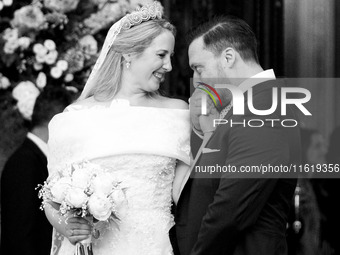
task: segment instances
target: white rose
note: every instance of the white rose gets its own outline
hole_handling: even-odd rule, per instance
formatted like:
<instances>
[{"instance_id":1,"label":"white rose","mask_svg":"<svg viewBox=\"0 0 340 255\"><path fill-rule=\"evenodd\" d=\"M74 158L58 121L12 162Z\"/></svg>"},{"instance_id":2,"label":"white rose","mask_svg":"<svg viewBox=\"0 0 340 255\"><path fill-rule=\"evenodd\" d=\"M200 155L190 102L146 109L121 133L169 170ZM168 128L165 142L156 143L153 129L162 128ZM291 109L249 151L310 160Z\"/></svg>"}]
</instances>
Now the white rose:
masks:
<instances>
[{"instance_id":1,"label":"white rose","mask_svg":"<svg viewBox=\"0 0 340 255\"><path fill-rule=\"evenodd\" d=\"M85 194L83 189L73 187L69 189L67 194L65 198L66 203L71 206L75 208L80 208L87 202L88 198L89 197Z\"/></svg>"},{"instance_id":2,"label":"white rose","mask_svg":"<svg viewBox=\"0 0 340 255\"><path fill-rule=\"evenodd\" d=\"M104 173L95 177L93 181L92 182L92 187L95 193L101 193L107 195L111 192L113 188L114 180L112 176L113 175L108 173Z\"/></svg>"},{"instance_id":3,"label":"white rose","mask_svg":"<svg viewBox=\"0 0 340 255\"><path fill-rule=\"evenodd\" d=\"M6 6L11 6L13 2L13 0L2 0L2 1L5 7Z\"/></svg>"},{"instance_id":4,"label":"white rose","mask_svg":"<svg viewBox=\"0 0 340 255\"><path fill-rule=\"evenodd\" d=\"M18 39L18 45L23 49L27 49L29 46L31 41L29 37L22 37Z\"/></svg>"},{"instance_id":5,"label":"white rose","mask_svg":"<svg viewBox=\"0 0 340 255\"><path fill-rule=\"evenodd\" d=\"M51 193L53 197L53 201L57 203L61 203L65 198L66 195L68 191L71 186L71 178L69 177L62 177L55 183L54 184L51 189Z\"/></svg>"},{"instance_id":6,"label":"white rose","mask_svg":"<svg viewBox=\"0 0 340 255\"><path fill-rule=\"evenodd\" d=\"M47 53L48 52L47 48L42 45L43 44L38 43L33 46L33 51L36 55L41 56L45 56Z\"/></svg>"},{"instance_id":7,"label":"white rose","mask_svg":"<svg viewBox=\"0 0 340 255\"><path fill-rule=\"evenodd\" d=\"M56 49L56 45L54 41L50 39L48 39L44 41L44 45L48 50L52 51Z\"/></svg>"},{"instance_id":8,"label":"white rose","mask_svg":"<svg viewBox=\"0 0 340 255\"><path fill-rule=\"evenodd\" d=\"M58 60L58 62L56 64L57 67L64 71L66 71L68 67L68 62L65 60Z\"/></svg>"},{"instance_id":9,"label":"white rose","mask_svg":"<svg viewBox=\"0 0 340 255\"><path fill-rule=\"evenodd\" d=\"M4 5L0 0L0 11L3 9Z\"/></svg>"},{"instance_id":10,"label":"white rose","mask_svg":"<svg viewBox=\"0 0 340 255\"><path fill-rule=\"evenodd\" d=\"M33 64L33 68L37 71L41 70L43 67L44 66L40 63L36 62Z\"/></svg>"},{"instance_id":11,"label":"white rose","mask_svg":"<svg viewBox=\"0 0 340 255\"><path fill-rule=\"evenodd\" d=\"M50 65L51 65L55 63L58 56L58 52L56 50L52 50L54 51L51 51L47 54L45 56L45 62Z\"/></svg>"},{"instance_id":12,"label":"white rose","mask_svg":"<svg viewBox=\"0 0 340 255\"><path fill-rule=\"evenodd\" d=\"M70 73L69 73L67 74L66 74L64 79L66 83L67 82L71 82L74 78L74 75Z\"/></svg>"},{"instance_id":13,"label":"white rose","mask_svg":"<svg viewBox=\"0 0 340 255\"><path fill-rule=\"evenodd\" d=\"M57 67L53 67L52 69L51 67L50 73L52 77L56 79L60 78L63 72L61 69Z\"/></svg>"},{"instance_id":14,"label":"white rose","mask_svg":"<svg viewBox=\"0 0 340 255\"><path fill-rule=\"evenodd\" d=\"M93 193L88 202L88 207L89 211L93 216L95 218L100 221L104 221L108 219L110 216L112 212L112 205L109 199L103 194L97 193Z\"/></svg>"},{"instance_id":15,"label":"white rose","mask_svg":"<svg viewBox=\"0 0 340 255\"><path fill-rule=\"evenodd\" d=\"M124 193L122 189L118 188L116 189L114 189L111 194L110 197L116 206L116 207L120 207L122 205L126 202L126 198Z\"/></svg>"},{"instance_id":16,"label":"white rose","mask_svg":"<svg viewBox=\"0 0 340 255\"><path fill-rule=\"evenodd\" d=\"M2 78L0 74L1 79L0 77L0 89L6 89L11 85L9 79L7 77L3 76L2 75Z\"/></svg>"},{"instance_id":17,"label":"white rose","mask_svg":"<svg viewBox=\"0 0 340 255\"><path fill-rule=\"evenodd\" d=\"M91 178L91 174L88 170L87 172L85 169L78 168L80 169L75 170L72 175L72 182L73 186L84 190L86 189L88 185Z\"/></svg>"},{"instance_id":18,"label":"white rose","mask_svg":"<svg viewBox=\"0 0 340 255\"><path fill-rule=\"evenodd\" d=\"M46 86L47 80L46 74L42 72L39 72L36 82L38 87L42 89L43 88Z\"/></svg>"}]
</instances>

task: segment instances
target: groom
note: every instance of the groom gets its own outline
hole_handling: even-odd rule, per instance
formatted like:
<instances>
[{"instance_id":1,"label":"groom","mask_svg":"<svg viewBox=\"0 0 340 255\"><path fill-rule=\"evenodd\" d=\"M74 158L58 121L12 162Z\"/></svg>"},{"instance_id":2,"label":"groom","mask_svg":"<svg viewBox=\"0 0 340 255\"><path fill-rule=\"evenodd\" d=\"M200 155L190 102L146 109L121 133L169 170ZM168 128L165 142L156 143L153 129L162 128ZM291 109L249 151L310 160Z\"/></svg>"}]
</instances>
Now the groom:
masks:
<instances>
[{"instance_id":1,"label":"groom","mask_svg":"<svg viewBox=\"0 0 340 255\"><path fill-rule=\"evenodd\" d=\"M220 103L217 108L209 101L207 116L201 116L201 90L196 89L190 100L191 118L194 130L203 140L203 144L197 153L190 177L183 182L175 214L178 247L181 255L275 255L287 254L285 234L289 206L295 189L296 178L284 179L277 173L262 178L258 176L237 176L232 173L222 173L218 175L203 175L196 172L197 167L216 165L225 166L231 165L239 169L243 166L278 165L298 164L300 160L300 140L298 127L286 128L276 123L274 128L269 122L260 127L220 125L215 128L212 124L212 119L223 119L230 122L241 123L254 119L282 119L279 109L269 116L258 116L249 111L247 101L244 102L244 115L234 115L230 94L221 91L223 110ZM230 17L218 17L198 27L193 31L189 48L189 63L194 72L194 79L209 84L209 78L220 79L239 88L244 93L252 87L254 108L264 110L272 108L272 87L281 87L282 83L276 80L273 70L263 70L259 64L256 51L257 47L256 38L248 25L242 20ZM293 110L288 106L285 119L296 119Z\"/></svg>"}]
</instances>

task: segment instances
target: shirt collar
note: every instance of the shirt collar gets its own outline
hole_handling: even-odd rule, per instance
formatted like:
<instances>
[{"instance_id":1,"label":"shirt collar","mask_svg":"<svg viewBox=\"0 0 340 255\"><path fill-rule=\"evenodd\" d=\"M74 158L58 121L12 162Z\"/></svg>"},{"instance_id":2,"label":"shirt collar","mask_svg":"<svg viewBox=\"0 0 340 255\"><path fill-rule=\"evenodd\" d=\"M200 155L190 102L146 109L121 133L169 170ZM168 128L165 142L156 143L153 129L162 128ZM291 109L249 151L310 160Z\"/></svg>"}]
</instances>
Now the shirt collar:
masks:
<instances>
[{"instance_id":1,"label":"shirt collar","mask_svg":"<svg viewBox=\"0 0 340 255\"><path fill-rule=\"evenodd\" d=\"M244 81L239 85L239 89L244 93L249 89L258 84L269 80L275 80L276 78L275 74L272 68L267 70L263 71L249 78Z\"/></svg>"},{"instance_id":2,"label":"shirt collar","mask_svg":"<svg viewBox=\"0 0 340 255\"><path fill-rule=\"evenodd\" d=\"M47 143L46 143L41 139L37 136L30 132L27 133L27 138L29 138L32 142L36 144L37 146L43 153L47 158L48 155L48 147Z\"/></svg>"}]
</instances>

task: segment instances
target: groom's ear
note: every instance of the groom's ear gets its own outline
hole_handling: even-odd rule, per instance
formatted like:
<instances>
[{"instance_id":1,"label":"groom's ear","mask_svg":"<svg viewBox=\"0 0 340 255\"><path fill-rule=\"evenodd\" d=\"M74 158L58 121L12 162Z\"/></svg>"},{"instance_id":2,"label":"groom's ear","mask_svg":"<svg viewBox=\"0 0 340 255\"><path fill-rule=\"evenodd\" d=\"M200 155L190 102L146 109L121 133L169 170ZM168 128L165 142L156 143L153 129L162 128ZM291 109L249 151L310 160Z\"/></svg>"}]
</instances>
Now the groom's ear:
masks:
<instances>
[{"instance_id":1,"label":"groom's ear","mask_svg":"<svg viewBox=\"0 0 340 255\"><path fill-rule=\"evenodd\" d=\"M236 53L234 49L230 47L229 47L222 51L221 56L223 62L225 67L230 68L232 68L235 63L236 57Z\"/></svg>"}]
</instances>

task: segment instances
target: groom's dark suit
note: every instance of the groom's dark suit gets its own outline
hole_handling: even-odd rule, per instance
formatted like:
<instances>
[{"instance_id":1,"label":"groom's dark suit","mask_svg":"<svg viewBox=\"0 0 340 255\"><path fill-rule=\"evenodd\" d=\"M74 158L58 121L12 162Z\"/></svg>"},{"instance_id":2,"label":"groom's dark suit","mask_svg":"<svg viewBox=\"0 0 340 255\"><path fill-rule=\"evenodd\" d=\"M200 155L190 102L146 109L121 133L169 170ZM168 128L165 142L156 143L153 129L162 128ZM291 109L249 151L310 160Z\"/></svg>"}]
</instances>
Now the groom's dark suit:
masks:
<instances>
[{"instance_id":1,"label":"groom's dark suit","mask_svg":"<svg viewBox=\"0 0 340 255\"><path fill-rule=\"evenodd\" d=\"M265 178L256 178L241 179L233 178L233 174L222 174L221 178L193 178L193 174L186 184L180 196L176 210L176 232L180 255L277 255L286 254L286 245L285 234L287 217L290 204L296 184L296 179L280 179L278 173L273 175L271 179ZM195 165L199 166L219 165L248 166L264 164L279 165L296 164L300 162L300 139L298 127L292 128L274 127L269 127L271 123L266 122L265 126L255 128L225 125L218 126L205 148L221 150L202 154ZM255 109L269 109L272 104L272 87L280 85L278 81L267 81L253 87L253 102ZM297 119L291 107L287 107L287 116L280 116L280 106L272 116L255 116L249 110L245 101L245 116L232 116L232 110L227 114L226 119L231 119L235 122L252 119ZM253 125L260 125L254 121Z\"/></svg>"},{"instance_id":2,"label":"groom's dark suit","mask_svg":"<svg viewBox=\"0 0 340 255\"><path fill-rule=\"evenodd\" d=\"M8 255L45 255L50 254L52 232L52 228L45 216L44 212L39 209L41 201L38 197L38 191L35 189L38 184L43 184L48 175L46 157L36 144L27 137L21 147L10 157L5 166L1 179L1 202L2 206L1 219L1 254Z\"/></svg>"}]
</instances>

